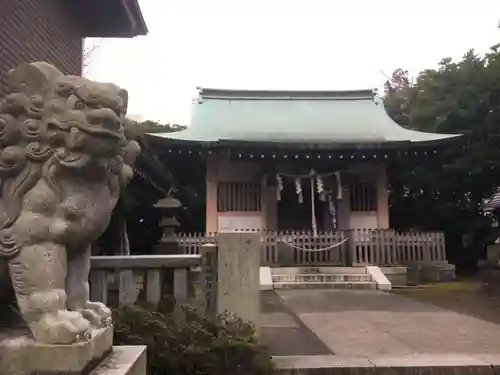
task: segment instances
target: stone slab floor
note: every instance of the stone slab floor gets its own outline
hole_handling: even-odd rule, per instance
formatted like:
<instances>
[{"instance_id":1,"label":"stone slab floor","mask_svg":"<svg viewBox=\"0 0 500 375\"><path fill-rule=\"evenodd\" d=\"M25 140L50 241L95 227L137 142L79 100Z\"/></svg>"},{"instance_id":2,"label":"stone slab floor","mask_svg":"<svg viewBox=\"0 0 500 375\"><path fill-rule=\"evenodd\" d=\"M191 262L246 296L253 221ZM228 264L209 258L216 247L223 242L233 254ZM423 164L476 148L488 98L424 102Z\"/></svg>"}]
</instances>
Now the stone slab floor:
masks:
<instances>
[{"instance_id":1,"label":"stone slab floor","mask_svg":"<svg viewBox=\"0 0 500 375\"><path fill-rule=\"evenodd\" d=\"M496 354L500 352L500 325L457 313L401 296L377 291L305 290L292 290L270 291L263 295L262 318L262 337L275 355L308 354L332 354L347 356L394 355L453 353L469 353Z\"/></svg>"},{"instance_id":2,"label":"stone slab floor","mask_svg":"<svg viewBox=\"0 0 500 375\"><path fill-rule=\"evenodd\" d=\"M332 353L328 347L307 327L300 320L283 302L279 295L272 291L263 291L261 294L261 319L259 323L261 328L259 334L260 340L270 351L272 355L284 356L291 355L331 355Z\"/></svg>"}]
</instances>

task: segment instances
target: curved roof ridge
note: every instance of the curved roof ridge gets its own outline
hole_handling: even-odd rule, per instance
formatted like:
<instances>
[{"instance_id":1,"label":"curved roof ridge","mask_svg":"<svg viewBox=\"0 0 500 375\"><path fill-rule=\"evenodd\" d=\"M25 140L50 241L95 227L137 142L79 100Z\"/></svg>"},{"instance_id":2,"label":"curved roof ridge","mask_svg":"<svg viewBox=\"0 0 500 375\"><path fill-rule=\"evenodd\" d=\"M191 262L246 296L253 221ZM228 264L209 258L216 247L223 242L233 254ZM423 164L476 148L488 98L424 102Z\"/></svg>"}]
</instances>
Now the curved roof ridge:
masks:
<instances>
[{"instance_id":1,"label":"curved roof ridge","mask_svg":"<svg viewBox=\"0 0 500 375\"><path fill-rule=\"evenodd\" d=\"M341 90L258 90L236 89L204 88L198 86L199 93L199 100L207 99L258 100L278 100L307 99L352 100L373 100L377 93L376 89Z\"/></svg>"},{"instance_id":2,"label":"curved roof ridge","mask_svg":"<svg viewBox=\"0 0 500 375\"><path fill-rule=\"evenodd\" d=\"M313 144L336 148L364 144L381 145L405 143L414 143L425 144L429 142L438 142L460 136L453 134L440 134L421 132L404 128L398 124L390 117L375 90L325 91L279 91L200 89L199 99L193 103L190 125L183 131L156 136L179 140L199 142L258 142L270 144Z\"/></svg>"}]
</instances>

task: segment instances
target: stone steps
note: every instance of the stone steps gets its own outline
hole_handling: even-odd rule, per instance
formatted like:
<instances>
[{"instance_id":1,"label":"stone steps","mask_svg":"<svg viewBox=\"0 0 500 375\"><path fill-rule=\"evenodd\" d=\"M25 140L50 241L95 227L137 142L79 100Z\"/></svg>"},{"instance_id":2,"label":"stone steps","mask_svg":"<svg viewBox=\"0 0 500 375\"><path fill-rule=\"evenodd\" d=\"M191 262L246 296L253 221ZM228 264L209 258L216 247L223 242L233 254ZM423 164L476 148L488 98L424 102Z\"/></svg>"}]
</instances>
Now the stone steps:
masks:
<instances>
[{"instance_id":1,"label":"stone steps","mask_svg":"<svg viewBox=\"0 0 500 375\"><path fill-rule=\"evenodd\" d=\"M372 281L371 275L365 274L311 274L306 273L302 274L278 274L273 276L273 281L276 282L353 282Z\"/></svg>"},{"instance_id":2,"label":"stone steps","mask_svg":"<svg viewBox=\"0 0 500 375\"><path fill-rule=\"evenodd\" d=\"M493 354L440 353L413 353L409 355L402 355L398 354L388 355L349 356L335 355L305 355L273 356L273 361L276 366L275 375L291 375L300 374L304 375L329 374L383 375L390 374L462 374L491 375L496 373L500 365L500 356Z\"/></svg>"},{"instance_id":3,"label":"stone steps","mask_svg":"<svg viewBox=\"0 0 500 375\"><path fill-rule=\"evenodd\" d=\"M275 282L273 285L275 289L354 289L373 290L377 289L377 283L372 281L368 282L367 281L349 282L340 282L335 282Z\"/></svg>"},{"instance_id":4,"label":"stone steps","mask_svg":"<svg viewBox=\"0 0 500 375\"><path fill-rule=\"evenodd\" d=\"M272 280L274 289L367 289L377 289L377 284L373 279L371 275L367 272L365 267L289 267L285 268L272 268Z\"/></svg>"},{"instance_id":5,"label":"stone steps","mask_svg":"<svg viewBox=\"0 0 500 375\"><path fill-rule=\"evenodd\" d=\"M343 266L320 266L316 267L310 266L303 266L299 267L284 267L272 268L271 270L273 274L324 274L353 274L357 275L362 274L366 274L367 272L365 266L355 266L351 267Z\"/></svg>"}]
</instances>

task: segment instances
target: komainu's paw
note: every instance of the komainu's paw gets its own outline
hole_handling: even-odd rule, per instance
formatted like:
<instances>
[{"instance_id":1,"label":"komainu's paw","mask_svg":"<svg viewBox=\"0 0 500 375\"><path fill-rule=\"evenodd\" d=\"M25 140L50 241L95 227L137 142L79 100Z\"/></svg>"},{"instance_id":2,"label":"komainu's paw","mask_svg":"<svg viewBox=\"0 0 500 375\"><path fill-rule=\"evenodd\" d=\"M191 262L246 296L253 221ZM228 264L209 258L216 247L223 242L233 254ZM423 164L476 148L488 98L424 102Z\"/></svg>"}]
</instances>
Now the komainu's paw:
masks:
<instances>
[{"instance_id":1,"label":"komainu's paw","mask_svg":"<svg viewBox=\"0 0 500 375\"><path fill-rule=\"evenodd\" d=\"M93 326L97 328L107 327L107 326L111 325L112 321L111 314L111 310L102 303L98 302L91 302L89 301L85 303L85 307L80 311L83 316L92 323Z\"/></svg>"},{"instance_id":2,"label":"komainu's paw","mask_svg":"<svg viewBox=\"0 0 500 375\"><path fill-rule=\"evenodd\" d=\"M69 344L81 341L88 341L91 336L91 327L90 322L86 319L79 312L63 310L61 310L54 313L46 313L35 323L31 325L31 329L36 341L51 344Z\"/></svg>"}]
</instances>

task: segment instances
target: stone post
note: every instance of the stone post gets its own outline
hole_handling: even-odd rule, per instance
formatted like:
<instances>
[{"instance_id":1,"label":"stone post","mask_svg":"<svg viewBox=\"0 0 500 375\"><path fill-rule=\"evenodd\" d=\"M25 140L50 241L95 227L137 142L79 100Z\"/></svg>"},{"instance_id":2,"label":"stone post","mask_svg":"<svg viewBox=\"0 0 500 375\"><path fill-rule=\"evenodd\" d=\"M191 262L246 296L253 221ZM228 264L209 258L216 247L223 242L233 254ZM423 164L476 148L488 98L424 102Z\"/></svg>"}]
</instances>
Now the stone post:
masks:
<instances>
[{"instance_id":1,"label":"stone post","mask_svg":"<svg viewBox=\"0 0 500 375\"><path fill-rule=\"evenodd\" d=\"M201 261L202 265L201 270L201 284L203 307L204 310L207 315L213 318L218 313L217 308L217 281L218 249L216 244L206 244L201 247Z\"/></svg>"},{"instance_id":2,"label":"stone post","mask_svg":"<svg viewBox=\"0 0 500 375\"><path fill-rule=\"evenodd\" d=\"M295 249L289 245L290 244L285 243L280 239L281 240L277 242L278 260L279 265L283 267L289 267L294 266L296 265L295 258Z\"/></svg>"},{"instance_id":3,"label":"stone post","mask_svg":"<svg viewBox=\"0 0 500 375\"><path fill-rule=\"evenodd\" d=\"M252 322L258 329L258 322L260 310L260 235L256 233L220 233L217 238L217 245L205 245L202 249L203 268L202 275L202 282L206 305L206 311L211 314L227 312L233 313L243 319Z\"/></svg>"}]
</instances>

